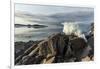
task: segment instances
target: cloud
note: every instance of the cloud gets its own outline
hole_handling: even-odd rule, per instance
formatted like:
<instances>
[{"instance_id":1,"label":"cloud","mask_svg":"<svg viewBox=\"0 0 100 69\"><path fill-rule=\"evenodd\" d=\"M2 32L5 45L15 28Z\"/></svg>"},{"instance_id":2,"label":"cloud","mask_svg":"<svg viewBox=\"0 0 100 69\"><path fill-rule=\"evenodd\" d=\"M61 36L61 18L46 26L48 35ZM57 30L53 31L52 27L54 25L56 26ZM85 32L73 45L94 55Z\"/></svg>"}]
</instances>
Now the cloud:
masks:
<instances>
[{"instance_id":1,"label":"cloud","mask_svg":"<svg viewBox=\"0 0 100 69\"><path fill-rule=\"evenodd\" d=\"M47 15L40 14L36 14L28 13L24 11L23 12L21 11L16 11L15 14L15 23L22 24L40 24L38 23L47 24L57 24L65 22L71 22L80 21L78 22L85 21L94 21L94 11L86 11L88 10L82 11L83 10L74 12L66 13L59 13Z\"/></svg>"}]
</instances>

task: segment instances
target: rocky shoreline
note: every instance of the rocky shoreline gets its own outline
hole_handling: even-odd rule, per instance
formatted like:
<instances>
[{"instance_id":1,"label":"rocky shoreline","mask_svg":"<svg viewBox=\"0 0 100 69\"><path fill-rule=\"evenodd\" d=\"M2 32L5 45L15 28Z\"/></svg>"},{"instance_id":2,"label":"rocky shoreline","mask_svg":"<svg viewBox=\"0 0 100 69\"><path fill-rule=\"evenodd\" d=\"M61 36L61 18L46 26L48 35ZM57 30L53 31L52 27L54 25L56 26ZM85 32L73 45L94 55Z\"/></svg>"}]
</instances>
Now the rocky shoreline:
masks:
<instances>
[{"instance_id":1,"label":"rocky shoreline","mask_svg":"<svg viewBox=\"0 0 100 69\"><path fill-rule=\"evenodd\" d=\"M63 33L57 33L50 36L46 39L45 40L37 41L21 42L23 41L17 42L15 42L15 65L22 65L37 64L41 64L56 63L72 62L74 62L85 61L85 58L87 58L88 56L89 60L86 59L86 62L87 61L91 61L95 59L93 59L94 55L94 32L93 34L94 30L94 25L91 25L91 28L90 33L89 31L87 35L85 35L85 36L87 40L86 42L83 38L81 38L79 37L72 34L73 35L66 35Z\"/></svg>"}]
</instances>

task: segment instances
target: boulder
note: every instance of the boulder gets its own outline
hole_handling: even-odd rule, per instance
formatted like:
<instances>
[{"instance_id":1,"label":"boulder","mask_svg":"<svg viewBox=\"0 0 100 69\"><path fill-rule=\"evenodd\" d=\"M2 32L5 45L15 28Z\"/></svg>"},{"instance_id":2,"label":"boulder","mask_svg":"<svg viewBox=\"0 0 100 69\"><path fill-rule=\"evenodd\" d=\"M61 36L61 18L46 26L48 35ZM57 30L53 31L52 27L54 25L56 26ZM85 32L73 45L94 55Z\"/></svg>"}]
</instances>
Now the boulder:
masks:
<instances>
[{"instance_id":1,"label":"boulder","mask_svg":"<svg viewBox=\"0 0 100 69\"><path fill-rule=\"evenodd\" d=\"M53 34L53 35L48 37L47 39L40 41L36 43L31 44L30 42L31 46L27 48L26 48L23 54L18 56L15 61L15 64L17 65L21 65L36 64L42 64L55 63L68 62L72 62L81 61L82 59L82 53L83 55L84 51L88 50L89 51L88 47L88 43L82 38L78 37L74 35L66 35L62 33L56 33L58 34ZM91 42L92 39L87 40L90 42ZM85 54L85 56L89 55L87 54L89 53Z\"/></svg>"}]
</instances>

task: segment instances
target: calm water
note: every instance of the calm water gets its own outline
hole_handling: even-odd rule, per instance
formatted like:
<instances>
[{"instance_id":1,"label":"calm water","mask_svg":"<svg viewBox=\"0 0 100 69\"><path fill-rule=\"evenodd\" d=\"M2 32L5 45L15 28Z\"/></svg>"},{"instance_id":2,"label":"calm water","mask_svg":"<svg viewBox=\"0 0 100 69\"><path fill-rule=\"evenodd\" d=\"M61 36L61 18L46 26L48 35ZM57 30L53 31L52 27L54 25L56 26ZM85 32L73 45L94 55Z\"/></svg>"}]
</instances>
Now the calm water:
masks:
<instances>
[{"instance_id":1,"label":"calm water","mask_svg":"<svg viewBox=\"0 0 100 69\"><path fill-rule=\"evenodd\" d=\"M62 32L63 26L64 25L59 26L61 25L49 25L48 23L48 27L35 29L36 28L26 28L28 27L15 28L15 41L23 41L36 40L41 40L46 38L51 35L55 33Z\"/></svg>"},{"instance_id":2,"label":"calm water","mask_svg":"<svg viewBox=\"0 0 100 69\"><path fill-rule=\"evenodd\" d=\"M60 22L59 24L54 25L56 24L47 24L48 27L35 29L36 28L29 28L25 27L15 28L15 42L18 41L26 41L24 42L31 40L35 40L33 41L38 40L40 40L45 39L49 36L55 33L58 33L63 31L63 26ZM79 24L80 29L84 32L85 32L89 31L90 27L90 26L89 22L88 24Z\"/></svg>"}]
</instances>

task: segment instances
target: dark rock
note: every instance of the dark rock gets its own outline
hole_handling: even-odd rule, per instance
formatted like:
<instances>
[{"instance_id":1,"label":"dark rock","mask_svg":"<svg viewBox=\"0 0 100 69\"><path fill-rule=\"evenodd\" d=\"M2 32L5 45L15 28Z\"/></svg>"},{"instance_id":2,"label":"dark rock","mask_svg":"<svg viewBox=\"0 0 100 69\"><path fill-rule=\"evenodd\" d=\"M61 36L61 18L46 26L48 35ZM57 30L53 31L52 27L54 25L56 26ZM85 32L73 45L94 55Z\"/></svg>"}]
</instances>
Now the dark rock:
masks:
<instances>
[{"instance_id":1,"label":"dark rock","mask_svg":"<svg viewBox=\"0 0 100 69\"><path fill-rule=\"evenodd\" d=\"M83 38L78 37L74 35L67 35L59 33L55 34L52 34L54 35L48 37L47 39L40 41L32 42L34 41L27 42L23 44L22 42L23 47L24 45L24 50L23 54L18 55L18 56L15 61L15 64L18 65L22 65L35 64L39 64L43 63L41 64L54 63L68 62L72 62L81 61L83 52L85 51L86 48L87 50L88 44ZM89 45L91 45L91 40L93 40L89 38ZM17 45L21 46L20 44ZM88 55L87 53L86 56Z\"/></svg>"},{"instance_id":2,"label":"dark rock","mask_svg":"<svg viewBox=\"0 0 100 69\"><path fill-rule=\"evenodd\" d=\"M91 48L89 55L89 56L91 60L94 55L94 37L93 36L88 39L88 44Z\"/></svg>"},{"instance_id":3,"label":"dark rock","mask_svg":"<svg viewBox=\"0 0 100 69\"><path fill-rule=\"evenodd\" d=\"M94 55L94 23L92 23L91 26L89 33L86 37L87 38L87 42L88 44L91 48L89 55L90 59L92 59Z\"/></svg>"}]
</instances>

